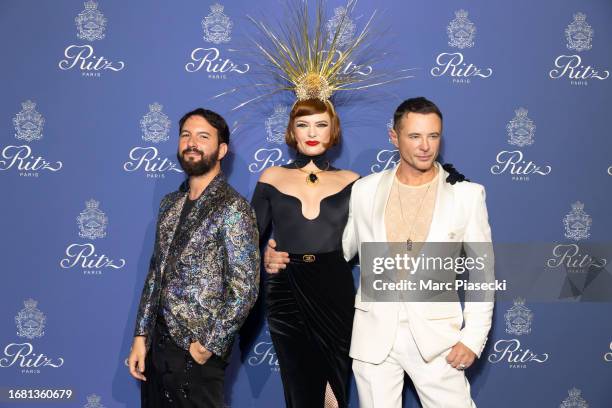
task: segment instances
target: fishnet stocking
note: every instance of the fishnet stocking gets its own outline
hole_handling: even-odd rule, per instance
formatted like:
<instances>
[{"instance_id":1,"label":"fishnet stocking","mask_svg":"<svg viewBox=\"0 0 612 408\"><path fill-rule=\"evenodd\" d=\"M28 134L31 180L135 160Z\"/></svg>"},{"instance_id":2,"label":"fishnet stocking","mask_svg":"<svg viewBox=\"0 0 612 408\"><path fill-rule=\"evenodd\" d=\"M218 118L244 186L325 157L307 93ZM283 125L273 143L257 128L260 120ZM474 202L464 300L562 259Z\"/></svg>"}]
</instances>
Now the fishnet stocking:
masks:
<instances>
[{"instance_id":1,"label":"fishnet stocking","mask_svg":"<svg viewBox=\"0 0 612 408\"><path fill-rule=\"evenodd\" d=\"M324 407L327 408L338 408L338 403L331 387L329 383L327 383L326 387L325 398Z\"/></svg>"}]
</instances>

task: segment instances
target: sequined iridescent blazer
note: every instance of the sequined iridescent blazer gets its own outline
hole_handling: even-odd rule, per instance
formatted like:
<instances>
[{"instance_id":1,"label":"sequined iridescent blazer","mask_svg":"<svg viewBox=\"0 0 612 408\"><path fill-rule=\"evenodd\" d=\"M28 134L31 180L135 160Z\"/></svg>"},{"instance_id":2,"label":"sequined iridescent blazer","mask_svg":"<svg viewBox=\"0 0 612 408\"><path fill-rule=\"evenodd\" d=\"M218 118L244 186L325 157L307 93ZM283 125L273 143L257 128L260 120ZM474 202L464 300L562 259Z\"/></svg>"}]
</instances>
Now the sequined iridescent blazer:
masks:
<instances>
[{"instance_id":1,"label":"sequined iridescent blazer","mask_svg":"<svg viewBox=\"0 0 612 408\"><path fill-rule=\"evenodd\" d=\"M246 318L258 295L260 259L257 226L254 212L247 201L234 190L220 173L210 183L189 212L180 231L175 232L188 192L178 191L166 195L161 201L158 219L154 251L142 293L136 321L135 335L146 335L147 350L150 346L151 337L159 312L164 317L171 337L179 347L188 350L190 343L197 340L209 350L223 358L228 357L236 334Z\"/></svg>"}]
</instances>

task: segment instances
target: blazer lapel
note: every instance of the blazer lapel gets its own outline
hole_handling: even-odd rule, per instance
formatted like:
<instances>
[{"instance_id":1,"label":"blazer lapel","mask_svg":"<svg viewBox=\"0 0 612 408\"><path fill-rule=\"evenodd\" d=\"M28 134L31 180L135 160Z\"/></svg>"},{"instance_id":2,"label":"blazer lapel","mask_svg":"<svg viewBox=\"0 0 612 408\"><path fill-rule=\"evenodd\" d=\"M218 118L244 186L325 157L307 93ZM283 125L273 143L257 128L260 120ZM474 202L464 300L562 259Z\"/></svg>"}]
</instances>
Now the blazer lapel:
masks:
<instances>
[{"instance_id":1,"label":"blazer lapel","mask_svg":"<svg viewBox=\"0 0 612 408\"><path fill-rule=\"evenodd\" d=\"M183 206L187 196L187 192L186 194L178 195L175 201L160 222L160 237L159 248L161 253L160 262L160 271L164 271L171 245L172 245L177 226Z\"/></svg>"},{"instance_id":2,"label":"blazer lapel","mask_svg":"<svg viewBox=\"0 0 612 408\"><path fill-rule=\"evenodd\" d=\"M220 172L209 184L197 200L193 207L187 215L185 219L184 224L180 231L176 231L176 237L172 242L172 246L171 250L177 257L181 255L191 238L196 229L200 226L203 219L207 218L211 211L216 208L215 202L223 196L219 192L220 187L224 184L224 177ZM188 191L185 195L185 199L188 195ZM175 225L179 222L177 218ZM180 211L177 213L180 215Z\"/></svg>"},{"instance_id":3,"label":"blazer lapel","mask_svg":"<svg viewBox=\"0 0 612 408\"><path fill-rule=\"evenodd\" d=\"M372 221L374 242L387 242L387 237L385 223L385 216L388 198L390 194L391 188L397 171L398 165L395 168L387 171L381 175L374 198L374 203L371 217Z\"/></svg>"},{"instance_id":4,"label":"blazer lapel","mask_svg":"<svg viewBox=\"0 0 612 408\"><path fill-rule=\"evenodd\" d=\"M448 236L446 235L452 225L454 196L449 186L445 181L449 174L444 170L440 164L436 162L435 164L438 168L439 173L436 199L435 202L435 206L429 231L427 237L426 242L444 242L448 241Z\"/></svg>"}]
</instances>

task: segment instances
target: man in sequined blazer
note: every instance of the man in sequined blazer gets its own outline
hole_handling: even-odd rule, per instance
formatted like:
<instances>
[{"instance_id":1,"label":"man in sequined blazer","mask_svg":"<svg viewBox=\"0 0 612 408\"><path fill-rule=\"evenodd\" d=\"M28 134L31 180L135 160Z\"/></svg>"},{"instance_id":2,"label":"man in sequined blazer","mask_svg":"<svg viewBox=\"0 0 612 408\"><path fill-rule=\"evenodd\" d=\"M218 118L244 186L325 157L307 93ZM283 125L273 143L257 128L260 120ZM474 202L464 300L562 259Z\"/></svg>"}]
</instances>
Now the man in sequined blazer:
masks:
<instances>
[{"instance_id":1,"label":"man in sequined blazer","mask_svg":"<svg viewBox=\"0 0 612 408\"><path fill-rule=\"evenodd\" d=\"M163 198L160 206L154 250L142 293L136 321L135 336L128 363L132 376L143 381L141 388L142 407L222 407L224 373L235 336L256 300L259 286L259 255L257 226L254 213L248 202L227 183L221 170L220 161L228 152L229 130L224 118L214 112L200 108L186 114L179 122L180 132L177 157L189 179L185 189L170 193Z\"/></svg>"}]
</instances>

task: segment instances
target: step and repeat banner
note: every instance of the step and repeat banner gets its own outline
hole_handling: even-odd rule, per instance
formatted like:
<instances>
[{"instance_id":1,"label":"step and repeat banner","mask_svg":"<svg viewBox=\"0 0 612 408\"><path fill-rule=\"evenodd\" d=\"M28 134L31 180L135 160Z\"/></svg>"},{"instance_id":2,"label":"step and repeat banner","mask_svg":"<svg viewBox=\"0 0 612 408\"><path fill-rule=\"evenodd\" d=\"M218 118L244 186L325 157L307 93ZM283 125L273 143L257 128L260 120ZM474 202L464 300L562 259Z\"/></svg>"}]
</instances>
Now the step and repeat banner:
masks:
<instances>
[{"instance_id":1,"label":"step and repeat banner","mask_svg":"<svg viewBox=\"0 0 612 408\"><path fill-rule=\"evenodd\" d=\"M59 1L7 0L0 2L0 40L2 44L0 116L0 230L2 237L0 332L0 407L54 406L79 407L139 407L139 385L126 368L139 299L153 246L156 215L161 196L177 189L185 177L176 159L179 117L198 106L214 110L225 116L232 128L231 155L222 163L230 183L249 200L257 180L264 168L289 163L293 156L282 140L292 96L263 99L243 109L231 109L253 95L259 66L252 43L256 30L247 15L283 24L285 0L166 1L68 0ZM374 50L385 56L368 65L349 60L342 69L366 76L406 69L414 76L381 88L357 92L336 103L343 127L343 142L333 153L335 167L352 169L363 176L396 166L399 157L388 137L393 111L406 97L425 96L438 104L444 114L443 157L471 180L485 185L494 242L550 245L549 267L572 276L569 295L555 301L543 301L527 294L497 301L492 330L481 358L468 372L474 400L481 407L612 407L612 304L603 296L594 301L579 295L610 269L605 258L594 260L582 249L590 245L610 246L612 183L612 133L610 129L612 98L612 2L605 0L573 1L421 1L361 0L340 40L349 45L376 9ZM284 407L279 367L260 303L240 333L227 371L226 402L227 407ZM343 1L328 0L325 28L332 31L345 12ZM406 385L404 406L418 406L413 387ZM50 390L33 399L23 400L26 390ZM354 382L351 387L351 407L359 406ZM524 278L531 272L518 267L514 273ZM213 97L235 88L228 96Z\"/></svg>"}]
</instances>

